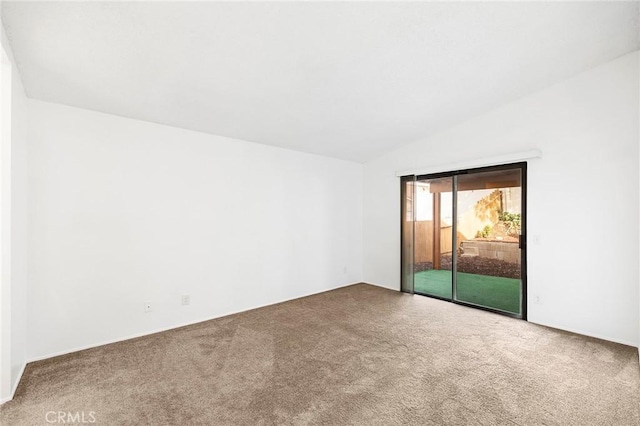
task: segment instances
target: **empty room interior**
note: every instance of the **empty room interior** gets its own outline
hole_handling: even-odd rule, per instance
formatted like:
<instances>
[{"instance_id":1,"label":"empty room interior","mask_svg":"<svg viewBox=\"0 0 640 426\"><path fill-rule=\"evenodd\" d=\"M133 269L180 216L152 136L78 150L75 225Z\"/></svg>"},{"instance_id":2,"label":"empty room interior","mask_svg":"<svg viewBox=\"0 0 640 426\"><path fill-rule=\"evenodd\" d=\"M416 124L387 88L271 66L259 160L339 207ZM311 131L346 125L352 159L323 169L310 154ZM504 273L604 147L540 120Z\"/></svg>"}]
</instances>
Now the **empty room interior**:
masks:
<instances>
[{"instance_id":1,"label":"empty room interior","mask_svg":"<svg viewBox=\"0 0 640 426\"><path fill-rule=\"evenodd\" d=\"M0 424L219 425L640 425L640 2L364 2L0 1L1 33L0 116Z\"/></svg>"}]
</instances>

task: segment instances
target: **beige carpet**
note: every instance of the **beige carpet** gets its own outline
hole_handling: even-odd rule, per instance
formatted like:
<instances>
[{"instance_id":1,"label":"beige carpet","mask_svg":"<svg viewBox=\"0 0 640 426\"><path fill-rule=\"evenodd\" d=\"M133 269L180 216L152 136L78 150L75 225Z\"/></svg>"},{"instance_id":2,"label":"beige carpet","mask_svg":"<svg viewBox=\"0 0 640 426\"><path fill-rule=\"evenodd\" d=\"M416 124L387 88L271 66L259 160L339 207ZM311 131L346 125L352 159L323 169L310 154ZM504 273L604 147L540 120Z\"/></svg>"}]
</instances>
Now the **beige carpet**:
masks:
<instances>
[{"instance_id":1,"label":"beige carpet","mask_svg":"<svg viewBox=\"0 0 640 426\"><path fill-rule=\"evenodd\" d=\"M395 425L639 425L640 378L637 349L534 325L530 323L419 296L412 296L366 285L356 285L175 330L29 364L15 399L0 408L1 425L47 425L46 412L85 412L85 420L105 425L307 425Z\"/></svg>"}]
</instances>

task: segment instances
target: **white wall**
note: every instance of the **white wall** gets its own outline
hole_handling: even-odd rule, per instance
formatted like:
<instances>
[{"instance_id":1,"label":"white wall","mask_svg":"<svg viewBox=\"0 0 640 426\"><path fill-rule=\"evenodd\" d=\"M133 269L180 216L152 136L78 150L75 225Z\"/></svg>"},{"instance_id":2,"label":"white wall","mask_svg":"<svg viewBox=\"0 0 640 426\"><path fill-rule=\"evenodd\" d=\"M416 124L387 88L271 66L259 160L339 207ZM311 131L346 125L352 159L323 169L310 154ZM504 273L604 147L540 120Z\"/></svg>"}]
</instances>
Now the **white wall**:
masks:
<instances>
[{"instance_id":1,"label":"white wall","mask_svg":"<svg viewBox=\"0 0 640 426\"><path fill-rule=\"evenodd\" d=\"M0 402L12 398L26 363L26 326L27 254L27 100L17 68L3 28L0 24L1 32L1 44L6 55L3 76L3 88L1 96L3 105L3 118L7 119L3 124L0 169L1 192L0 197L1 209L1 255L0 308L2 312L0 323L2 331L0 341Z\"/></svg>"},{"instance_id":2,"label":"white wall","mask_svg":"<svg viewBox=\"0 0 640 426\"><path fill-rule=\"evenodd\" d=\"M368 282L399 290L400 270L400 186L396 171L441 165L489 157L536 148L542 149L543 158L529 162L528 203L529 248L528 253L529 298L540 296L541 304L528 303L530 321L633 345L639 342L638 286L639 140L638 51L586 72L557 85L473 119L448 130L390 153L366 164L364 170L364 280ZM539 235L540 243L534 246L531 236Z\"/></svg>"},{"instance_id":3,"label":"white wall","mask_svg":"<svg viewBox=\"0 0 640 426\"><path fill-rule=\"evenodd\" d=\"M10 397L11 391L11 315L10 246L10 215L11 209L10 200L11 196L10 187L11 105L12 67L4 48L0 52L0 398L0 402Z\"/></svg>"},{"instance_id":4,"label":"white wall","mask_svg":"<svg viewBox=\"0 0 640 426\"><path fill-rule=\"evenodd\" d=\"M28 213L28 153L27 132L28 116L27 98L17 69L14 67L12 83L12 135L11 158L11 262L12 308L11 312L12 320L11 346L12 352L12 393L14 392L26 364L27 356L27 281L28 229L27 225Z\"/></svg>"},{"instance_id":5,"label":"white wall","mask_svg":"<svg viewBox=\"0 0 640 426\"><path fill-rule=\"evenodd\" d=\"M362 165L354 163L159 125L29 99L29 151L30 261L28 343L31 360L320 292L362 280ZM143 313L143 303L153 301L153 313ZM183 294L190 294L191 306L180 306Z\"/></svg>"}]
</instances>

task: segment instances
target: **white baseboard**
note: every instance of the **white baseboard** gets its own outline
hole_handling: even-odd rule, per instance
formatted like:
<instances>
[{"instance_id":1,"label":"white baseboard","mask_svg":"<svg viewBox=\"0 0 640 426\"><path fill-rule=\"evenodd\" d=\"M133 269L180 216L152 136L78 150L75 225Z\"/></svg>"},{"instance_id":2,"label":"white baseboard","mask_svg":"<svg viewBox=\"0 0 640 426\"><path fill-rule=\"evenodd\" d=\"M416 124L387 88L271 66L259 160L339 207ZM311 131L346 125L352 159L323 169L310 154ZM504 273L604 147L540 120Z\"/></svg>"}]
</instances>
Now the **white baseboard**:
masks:
<instances>
[{"instance_id":1,"label":"white baseboard","mask_svg":"<svg viewBox=\"0 0 640 426\"><path fill-rule=\"evenodd\" d=\"M633 342L622 339L618 339L592 333L581 330L570 328L562 327L560 326L542 322L528 320L530 323L569 332L590 337L621 344L628 346L634 347L638 347L637 342Z\"/></svg>"},{"instance_id":2,"label":"white baseboard","mask_svg":"<svg viewBox=\"0 0 640 426\"><path fill-rule=\"evenodd\" d=\"M154 334L192 325L232 315L282 303L289 301L324 293L330 291L349 286L362 283L361 281L355 283L343 284L317 292L312 292L263 305L256 306L241 310L228 312L223 314L204 318L177 324L166 327L129 335L117 338L89 344L53 353L32 357L27 360L27 363L39 361L85 350L106 345L120 342Z\"/></svg>"},{"instance_id":3,"label":"white baseboard","mask_svg":"<svg viewBox=\"0 0 640 426\"><path fill-rule=\"evenodd\" d=\"M399 291L401 290L397 287L390 286L382 284L374 283L369 281L365 281L362 283L366 284L391 290L395 291Z\"/></svg>"},{"instance_id":4,"label":"white baseboard","mask_svg":"<svg viewBox=\"0 0 640 426\"><path fill-rule=\"evenodd\" d=\"M13 386L11 394L11 400L14 397L21 380L26 368L27 364L26 360L24 363L23 363L17 378Z\"/></svg>"},{"instance_id":5,"label":"white baseboard","mask_svg":"<svg viewBox=\"0 0 640 426\"><path fill-rule=\"evenodd\" d=\"M13 385L10 396L6 397L7 398L0 399L0 405L12 400L14 397L18 387L26 368L27 362L24 362L22 366L14 384Z\"/></svg>"}]
</instances>

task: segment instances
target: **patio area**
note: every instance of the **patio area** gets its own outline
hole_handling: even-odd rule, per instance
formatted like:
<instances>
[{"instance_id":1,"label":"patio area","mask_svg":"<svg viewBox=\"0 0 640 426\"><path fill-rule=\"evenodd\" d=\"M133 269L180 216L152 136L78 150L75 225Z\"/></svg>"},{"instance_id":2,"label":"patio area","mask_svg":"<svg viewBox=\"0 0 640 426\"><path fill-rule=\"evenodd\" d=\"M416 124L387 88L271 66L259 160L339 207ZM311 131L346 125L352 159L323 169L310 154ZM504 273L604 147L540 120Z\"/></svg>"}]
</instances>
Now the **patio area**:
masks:
<instances>
[{"instance_id":1,"label":"patio area","mask_svg":"<svg viewBox=\"0 0 640 426\"><path fill-rule=\"evenodd\" d=\"M470 273L458 272L457 277L457 300L517 314L520 314L520 280L518 279L474 274ZM451 299L451 279L452 274L450 270L437 270L433 269L414 273L414 292Z\"/></svg>"}]
</instances>

